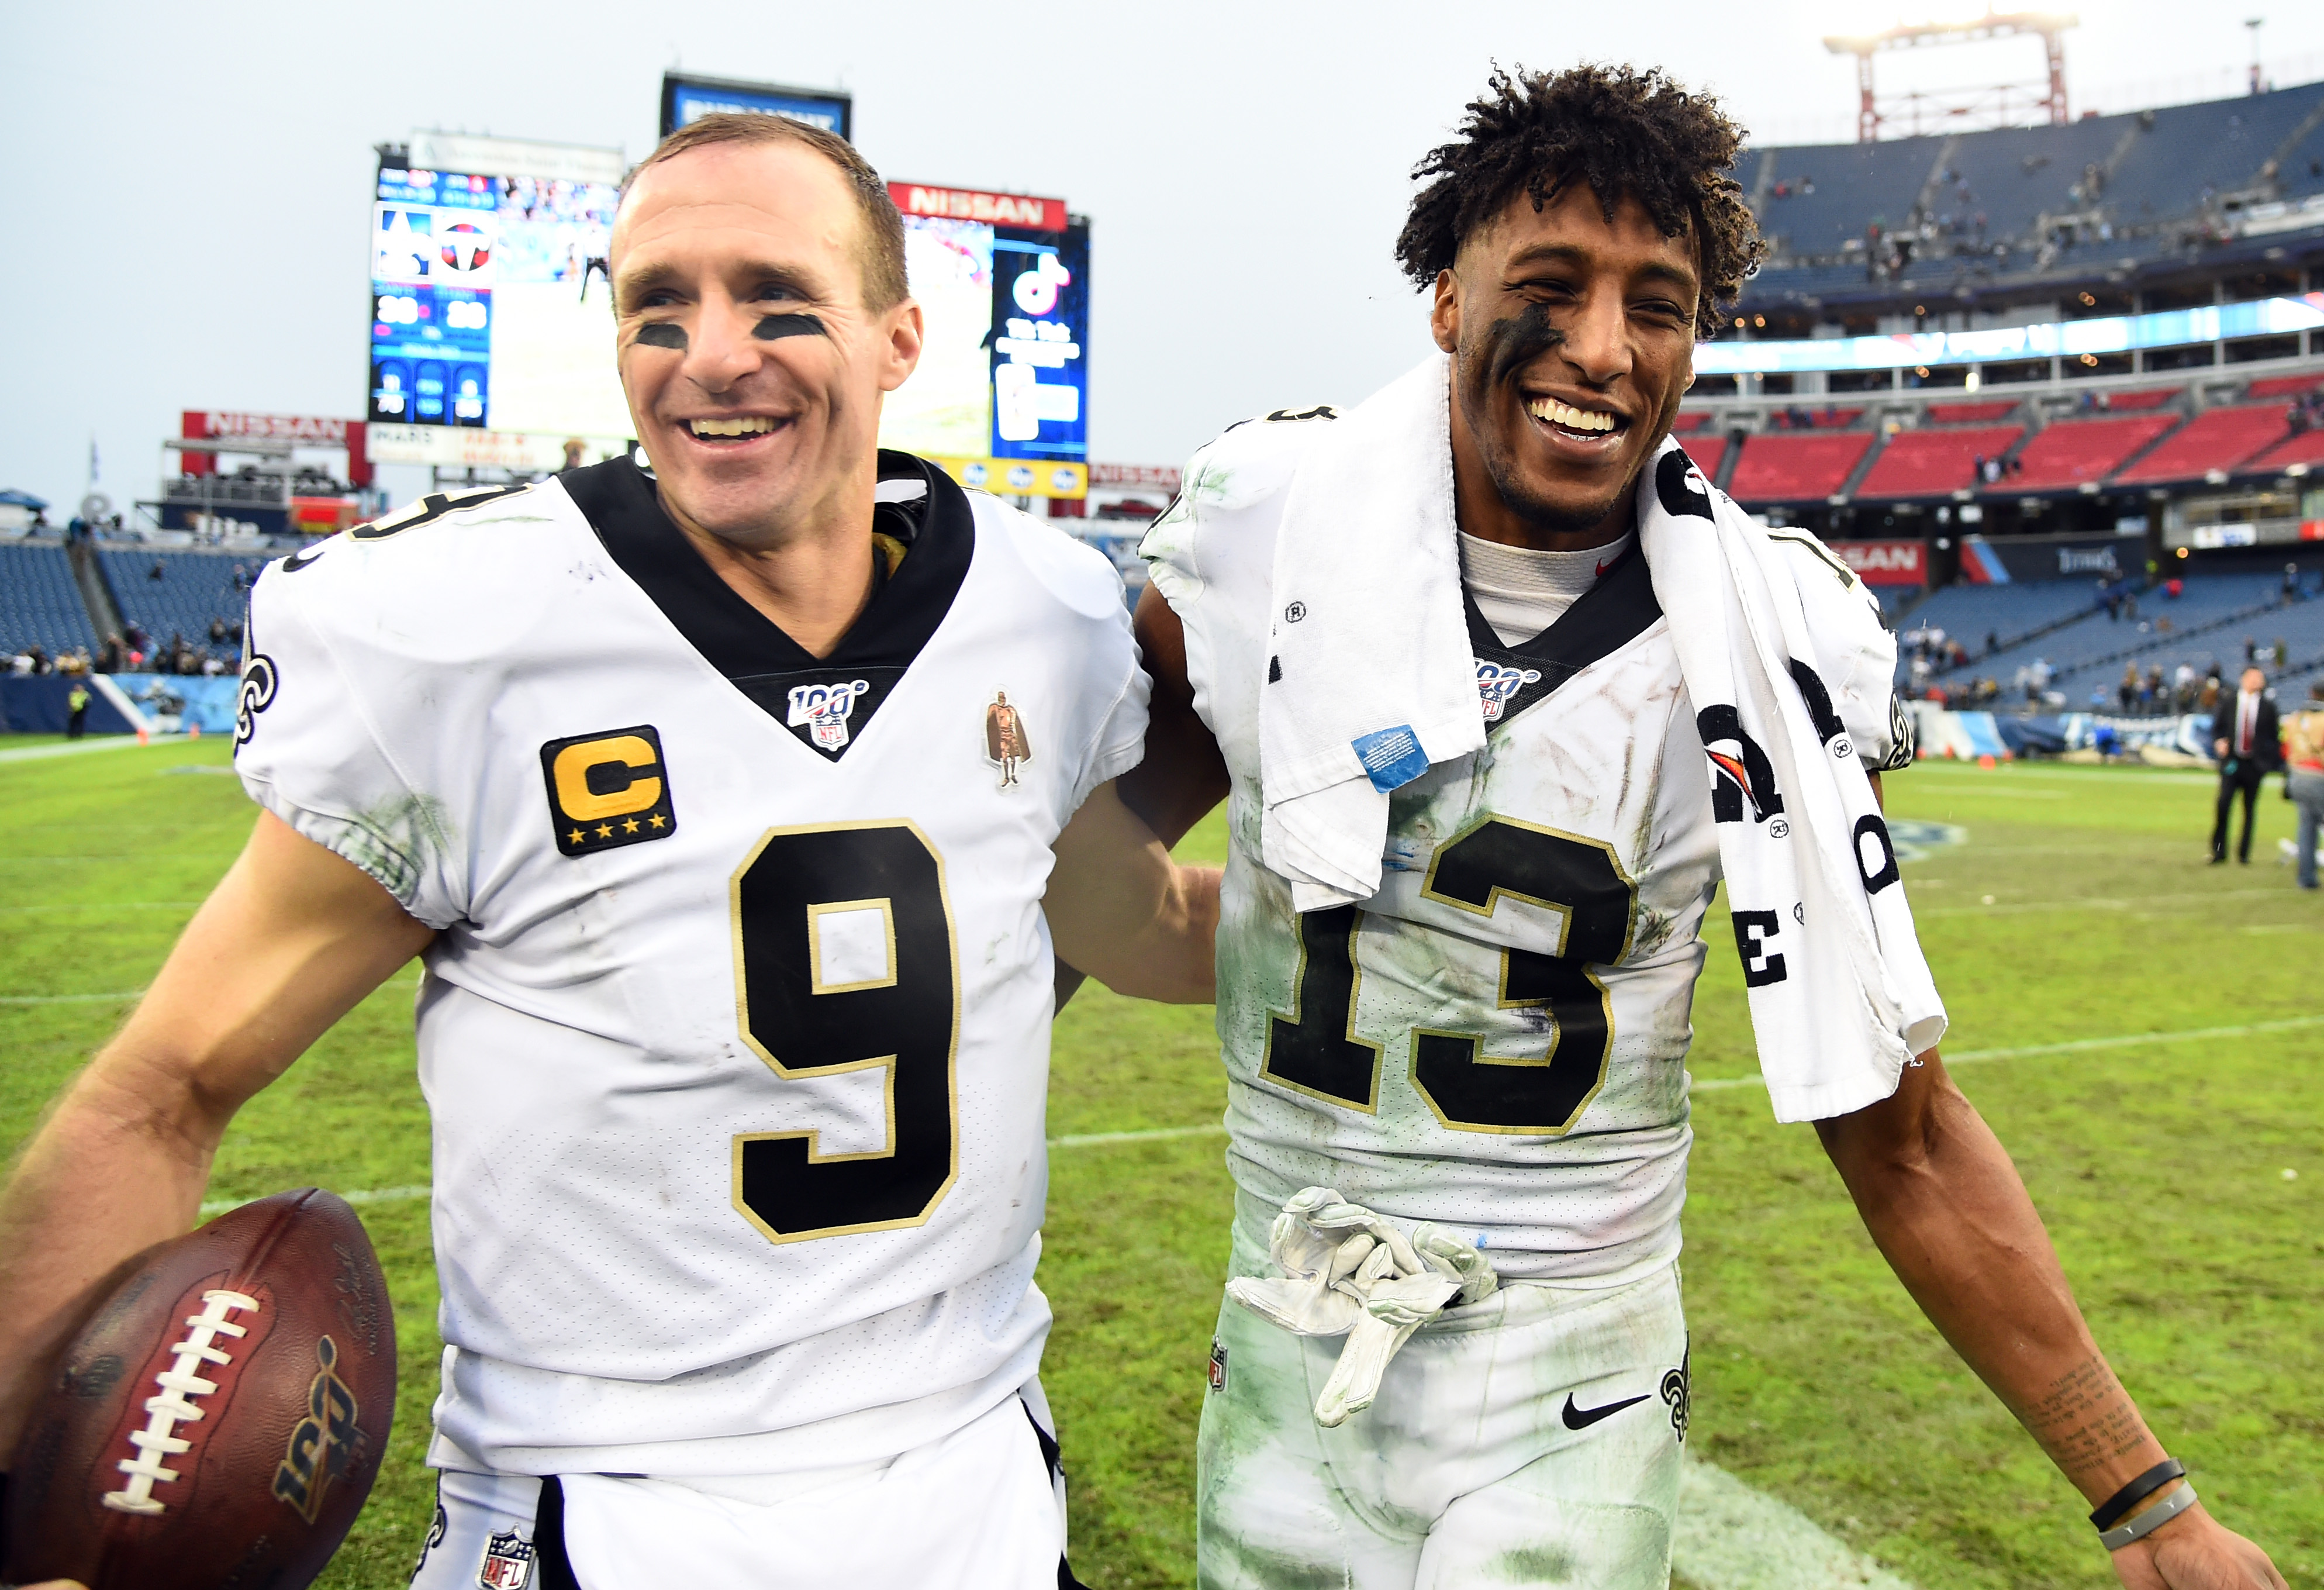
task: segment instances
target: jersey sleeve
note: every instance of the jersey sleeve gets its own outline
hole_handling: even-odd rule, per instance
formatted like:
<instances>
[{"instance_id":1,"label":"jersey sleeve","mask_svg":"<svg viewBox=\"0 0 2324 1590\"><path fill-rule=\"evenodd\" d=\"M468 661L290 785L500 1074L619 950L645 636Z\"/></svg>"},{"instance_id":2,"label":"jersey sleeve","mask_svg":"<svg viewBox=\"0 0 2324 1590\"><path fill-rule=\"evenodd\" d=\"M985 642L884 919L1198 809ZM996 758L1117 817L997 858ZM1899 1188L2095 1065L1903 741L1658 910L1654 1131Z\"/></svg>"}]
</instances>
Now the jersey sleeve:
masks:
<instances>
[{"instance_id":1,"label":"jersey sleeve","mask_svg":"<svg viewBox=\"0 0 2324 1590\"><path fill-rule=\"evenodd\" d=\"M416 920L440 930L464 917L466 891L449 817L441 801L420 793L375 730L376 716L333 651L327 598L336 588L317 571L305 585L279 563L264 570L252 590L236 725L235 769L251 798L303 836L354 864L389 891Z\"/></svg>"},{"instance_id":2,"label":"jersey sleeve","mask_svg":"<svg viewBox=\"0 0 2324 1590\"><path fill-rule=\"evenodd\" d=\"M1194 454L1183 469L1180 493L1149 528L1139 547L1153 582L1183 621L1188 620L1215 573L1216 541L1221 535L1233 536L1238 517L1272 505L1287 485L1300 457L1323 423L1337 419L1337 411L1326 404L1301 410L1277 410L1263 417L1240 421Z\"/></svg>"},{"instance_id":3,"label":"jersey sleeve","mask_svg":"<svg viewBox=\"0 0 2324 1590\"><path fill-rule=\"evenodd\" d=\"M1812 536L1803 531L1778 530L1769 532L1793 570L1815 652L1814 664L1831 691L1834 707L1868 772L1877 773L1911 766L1915 751L1913 722L1895 689L1896 641L1882 622L1877 601L1858 576Z\"/></svg>"}]
</instances>

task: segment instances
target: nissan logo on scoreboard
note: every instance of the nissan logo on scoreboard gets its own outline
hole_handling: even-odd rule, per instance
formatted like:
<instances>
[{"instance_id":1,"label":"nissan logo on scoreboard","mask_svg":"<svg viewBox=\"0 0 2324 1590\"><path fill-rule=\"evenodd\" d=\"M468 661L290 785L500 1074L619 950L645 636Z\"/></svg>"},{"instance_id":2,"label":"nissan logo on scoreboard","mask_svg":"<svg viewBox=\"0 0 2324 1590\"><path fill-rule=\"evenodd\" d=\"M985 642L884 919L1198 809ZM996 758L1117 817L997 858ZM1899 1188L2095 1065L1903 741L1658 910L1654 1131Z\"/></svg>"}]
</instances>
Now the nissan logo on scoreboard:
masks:
<instances>
[{"instance_id":1,"label":"nissan logo on scoreboard","mask_svg":"<svg viewBox=\"0 0 2324 1590\"><path fill-rule=\"evenodd\" d=\"M971 221L1043 231L1064 231L1069 224L1065 199L962 190L912 183L890 182L890 195L903 215Z\"/></svg>"},{"instance_id":2,"label":"nissan logo on scoreboard","mask_svg":"<svg viewBox=\"0 0 2324 1590\"><path fill-rule=\"evenodd\" d=\"M1828 550L1841 559L1866 584L1875 586L1919 585L1927 583L1926 545L1921 541L1835 541L1828 544Z\"/></svg>"}]
</instances>

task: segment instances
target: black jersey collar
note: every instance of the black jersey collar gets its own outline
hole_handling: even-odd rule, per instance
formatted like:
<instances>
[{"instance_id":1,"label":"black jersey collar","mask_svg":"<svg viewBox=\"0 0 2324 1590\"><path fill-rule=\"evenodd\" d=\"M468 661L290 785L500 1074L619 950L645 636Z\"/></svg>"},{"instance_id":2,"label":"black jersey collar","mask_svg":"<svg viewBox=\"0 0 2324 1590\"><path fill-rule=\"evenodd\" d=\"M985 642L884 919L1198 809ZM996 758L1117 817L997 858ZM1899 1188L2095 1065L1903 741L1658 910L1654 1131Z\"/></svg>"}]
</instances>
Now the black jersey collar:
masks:
<instances>
[{"instance_id":1,"label":"black jersey collar","mask_svg":"<svg viewBox=\"0 0 2324 1590\"><path fill-rule=\"evenodd\" d=\"M878 457L880 492L872 529L905 549L894 568L875 542L873 598L830 655L818 660L724 583L662 510L653 477L626 457L571 471L558 476L619 568L639 586L694 649L740 691L821 755L836 762L861 734L949 613L973 559L976 529L966 496L943 470L907 453L882 450Z\"/></svg>"},{"instance_id":2,"label":"black jersey collar","mask_svg":"<svg viewBox=\"0 0 2324 1590\"><path fill-rule=\"evenodd\" d=\"M1501 698L1497 715L1488 702L1489 721L1497 727L1551 694L1582 670L1627 645L1662 615L1647 565L1636 539L1611 568L1545 630L1513 648L1503 644L1463 585L1463 604L1472 651L1480 663L1480 690L1486 683L1482 664L1495 664L1508 693Z\"/></svg>"}]
</instances>

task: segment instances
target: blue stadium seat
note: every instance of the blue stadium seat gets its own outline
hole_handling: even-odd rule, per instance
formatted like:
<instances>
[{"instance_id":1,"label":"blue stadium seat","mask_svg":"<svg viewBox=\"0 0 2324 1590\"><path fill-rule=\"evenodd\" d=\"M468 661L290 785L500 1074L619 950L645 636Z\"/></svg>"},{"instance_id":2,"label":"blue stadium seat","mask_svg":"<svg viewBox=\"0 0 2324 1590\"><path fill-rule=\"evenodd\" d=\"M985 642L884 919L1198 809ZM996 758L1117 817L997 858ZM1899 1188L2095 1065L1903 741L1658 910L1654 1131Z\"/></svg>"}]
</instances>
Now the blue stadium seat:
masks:
<instances>
[{"instance_id":1,"label":"blue stadium seat","mask_svg":"<svg viewBox=\"0 0 2324 1590\"><path fill-rule=\"evenodd\" d=\"M238 655L238 642L212 644L208 633L214 618L236 627L244 622L247 598L232 582L237 566L247 579L254 578L263 562L263 557L208 552L101 549L99 555L124 618L142 625L155 644L166 643L173 634L180 635L198 652L232 661ZM151 577L157 567L163 571L161 580Z\"/></svg>"},{"instance_id":2,"label":"blue stadium seat","mask_svg":"<svg viewBox=\"0 0 2324 1590\"><path fill-rule=\"evenodd\" d=\"M95 651L97 642L64 549L60 546L0 544L0 645L12 654L28 645L38 644L52 657L81 646Z\"/></svg>"}]
</instances>

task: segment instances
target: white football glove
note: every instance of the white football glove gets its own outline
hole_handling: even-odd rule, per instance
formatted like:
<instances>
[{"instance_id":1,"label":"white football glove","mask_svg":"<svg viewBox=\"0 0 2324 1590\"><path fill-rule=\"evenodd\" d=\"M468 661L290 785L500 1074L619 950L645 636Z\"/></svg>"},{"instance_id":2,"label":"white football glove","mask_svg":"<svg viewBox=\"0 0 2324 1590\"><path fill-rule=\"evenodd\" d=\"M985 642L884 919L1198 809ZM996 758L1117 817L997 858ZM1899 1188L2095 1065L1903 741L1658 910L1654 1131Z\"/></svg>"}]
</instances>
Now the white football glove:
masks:
<instances>
[{"instance_id":1,"label":"white football glove","mask_svg":"<svg viewBox=\"0 0 2324 1590\"><path fill-rule=\"evenodd\" d=\"M1416 1330L1450 1306L1480 1301L1498 1290L1498 1277L1476 1248L1425 1223L1408 1239L1388 1221L1362 1206L1344 1202L1333 1188L1307 1188L1289 1200L1272 1225L1269 1251L1284 1279L1238 1278L1228 1282L1229 1296L1280 1327L1304 1336L1347 1336L1348 1340L1314 1406L1317 1423L1334 1428L1372 1403L1388 1364Z\"/></svg>"}]
</instances>

